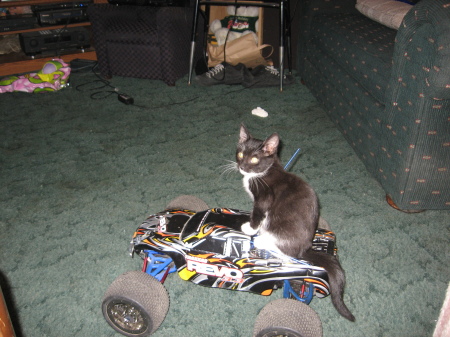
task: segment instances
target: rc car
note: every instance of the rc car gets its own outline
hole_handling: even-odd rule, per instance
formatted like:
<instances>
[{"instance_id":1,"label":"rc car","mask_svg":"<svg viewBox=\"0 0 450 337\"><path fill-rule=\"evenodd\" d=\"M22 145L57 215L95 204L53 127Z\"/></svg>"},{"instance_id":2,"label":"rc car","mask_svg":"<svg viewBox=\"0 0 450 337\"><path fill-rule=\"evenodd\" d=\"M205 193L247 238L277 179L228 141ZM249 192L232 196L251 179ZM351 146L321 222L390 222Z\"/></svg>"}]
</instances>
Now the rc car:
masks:
<instances>
[{"instance_id":1,"label":"rc car","mask_svg":"<svg viewBox=\"0 0 450 337\"><path fill-rule=\"evenodd\" d=\"M248 292L267 296L277 289L283 289L283 298L271 302L263 308L256 319L253 336L259 337L278 336L301 337L321 337L322 333L320 318L308 305L314 296L321 298L328 296L330 292L327 272L322 267L313 265L309 262L253 247L253 237L245 234L240 230L242 224L249 221L250 212L227 208L210 208L200 199L190 196L183 196L170 203L164 211L149 216L136 230L130 243L130 254L140 256L143 261L142 270L128 272L118 277L106 291L102 305L103 315L112 328L126 336L148 336L154 333L164 320L169 308L169 296L163 283L169 274L177 273L180 278L202 286ZM328 229L318 228L313 243L313 249L333 255L337 254L336 239L334 233Z\"/></svg>"}]
</instances>

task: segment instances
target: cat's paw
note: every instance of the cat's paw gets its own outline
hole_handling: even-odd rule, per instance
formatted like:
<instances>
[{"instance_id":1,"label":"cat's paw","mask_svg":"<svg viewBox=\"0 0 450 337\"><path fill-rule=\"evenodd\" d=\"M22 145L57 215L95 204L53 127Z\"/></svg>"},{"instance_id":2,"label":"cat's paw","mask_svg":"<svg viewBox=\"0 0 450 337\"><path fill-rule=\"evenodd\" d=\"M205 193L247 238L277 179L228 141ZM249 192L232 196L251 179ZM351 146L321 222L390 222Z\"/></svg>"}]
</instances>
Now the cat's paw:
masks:
<instances>
[{"instance_id":1,"label":"cat's paw","mask_svg":"<svg viewBox=\"0 0 450 337\"><path fill-rule=\"evenodd\" d=\"M254 247L258 249L262 249L272 251L276 253L283 254L277 246L275 237L267 233L264 233L264 234L254 237L253 241Z\"/></svg>"},{"instance_id":2,"label":"cat's paw","mask_svg":"<svg viewBox=\"0 0 450 337\"><path fill-rule=\"evenodd\" d=\"M258 229L254 229L250 226L250 222L245 222L247 223L242 224L241 229L242 232L248 235L255 235L258 231Z\"/></svg>"}]
</instances>

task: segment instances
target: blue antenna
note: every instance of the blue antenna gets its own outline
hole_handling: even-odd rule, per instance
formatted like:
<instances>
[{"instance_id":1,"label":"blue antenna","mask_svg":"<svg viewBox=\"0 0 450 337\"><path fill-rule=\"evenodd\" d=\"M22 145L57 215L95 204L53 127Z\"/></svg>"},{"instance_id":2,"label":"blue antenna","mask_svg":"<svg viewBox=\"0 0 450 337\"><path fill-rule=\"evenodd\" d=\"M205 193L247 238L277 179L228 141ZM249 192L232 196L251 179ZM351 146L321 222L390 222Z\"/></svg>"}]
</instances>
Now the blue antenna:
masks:
<instances>
[{"instance_id":1,"label":"blue antenna","mask_svg":"<svg viewBox=\"0 0 450 337\"><path fill-rule=\"evenodd\" d=\"M285 170L287 170L291 163L299 153L301 150L299 147L289 160L284 167Z\"/></svg>"}]
</instances>

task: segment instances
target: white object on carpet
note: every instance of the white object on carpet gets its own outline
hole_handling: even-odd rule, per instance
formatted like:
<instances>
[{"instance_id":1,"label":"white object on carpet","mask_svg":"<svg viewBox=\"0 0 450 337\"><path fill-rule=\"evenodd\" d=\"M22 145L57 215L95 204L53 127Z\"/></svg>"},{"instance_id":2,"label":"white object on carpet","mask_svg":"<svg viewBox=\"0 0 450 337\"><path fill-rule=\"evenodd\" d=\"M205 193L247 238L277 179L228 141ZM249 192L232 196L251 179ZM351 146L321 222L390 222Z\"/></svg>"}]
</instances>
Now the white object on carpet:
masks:
<instances>
[{"instance_id":1,"label":"white object on carpet","mask_svg":"<svg viewBox=\"0 0 450 337\"><path fill-rule=\"evenodd\" d=\"M265 118L266 117L268 117L268 112L261 108L262 107L257 107L257 108L252 110L252 114L257 116Z\"/></svg>"}]
</instances>

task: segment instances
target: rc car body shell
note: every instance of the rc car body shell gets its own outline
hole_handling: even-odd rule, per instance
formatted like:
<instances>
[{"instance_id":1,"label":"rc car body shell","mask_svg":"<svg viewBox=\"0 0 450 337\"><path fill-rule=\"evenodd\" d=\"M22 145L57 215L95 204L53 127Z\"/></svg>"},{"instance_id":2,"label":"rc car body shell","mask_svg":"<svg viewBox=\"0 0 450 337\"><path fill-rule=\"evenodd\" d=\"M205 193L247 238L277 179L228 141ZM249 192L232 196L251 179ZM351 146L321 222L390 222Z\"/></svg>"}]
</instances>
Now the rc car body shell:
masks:
<instances>
[{"instance_id":1,"label":"rc car body shell","mask_svg":"<svg viewBox=\"0 0 450 337\"><path fill-rule=\"evenodd\" d=\"M298 281L302 284L307 284L315 295L319 297L329 296L330 291L327 272L322 267L313 265L307 261L268 251L254 249L253 238L240 230L242 224L250 220L250 212L226 208L214 208L199 212L181 209L171 209L149 216L134 233L130 248L131 254L138 253L144 260L144 271L161 279L169 273L177 272L180 278L202 286L250 292L263 295L270 295L273 290L283 287L287 283ZM329 230L317 229L312 249L336 256L335 234ZM153 256L164 256L163 262L154 260ZM154 271L161 264L160 270ZM152 266L146 266L149 261Z\"/></svg>"}]
</instances>

